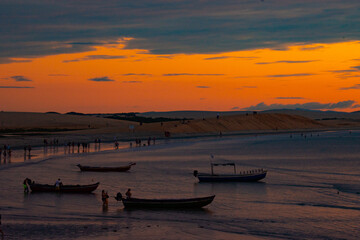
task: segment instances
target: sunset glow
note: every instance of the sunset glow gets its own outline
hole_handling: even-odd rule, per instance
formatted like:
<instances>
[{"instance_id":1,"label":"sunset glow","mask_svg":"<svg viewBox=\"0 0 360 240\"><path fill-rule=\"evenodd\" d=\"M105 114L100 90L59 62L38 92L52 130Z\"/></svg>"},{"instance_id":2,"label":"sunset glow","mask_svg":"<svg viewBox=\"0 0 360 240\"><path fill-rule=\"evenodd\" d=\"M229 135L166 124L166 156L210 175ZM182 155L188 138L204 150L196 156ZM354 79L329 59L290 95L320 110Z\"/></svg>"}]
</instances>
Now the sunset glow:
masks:
<instances>
[{"instance_id":1,"label":"sunset glow","mask_svg":"<svg viewBox=\"0 0 360 240\"><path fill-rule=\"evenodd\" d=\"M6 0L0 3L0 18L3 23L0 28L0 92L1 110L10 111L107 112L195 110L229 111L234 110L261 110L281 108L319 110L354 111L359 110L360 44L360 10L359 2L354 0L346 1L333 0L316 2L299 0L289 1L276 0L266 1L175 1L152 1L126 2L109 0L105 2L89 1L85 5L77 1L66 1L50 2L41 0L34 2Z\"/></svg>"},{"instance_id":2,"label":"sunset glow","mask_svg":"<svg viewBox=\"0 0 360 240\"><path fill-rule=\"evenodd\" d=\"M262 103L267 105L276 104L283 104L285 109L288 104L315 102L322 103L336 103L350 100L354 103L341 110L354 111L355 102L359 102L360 98L357 93L359 78L360 59L356 59L360 48L359 42L347 42L339 43L289 46L282 50L261 49L213 54L186 54L156 55L140 49L130 50L124 48L124 41L116 45L100 46L89 52L53 55L0 65L2 88L0 97L3 111L50 111L111 112L181 110L239 110ZM20 76L24 79L16 80L13 76Z\"/></svg>"}]
</instances>

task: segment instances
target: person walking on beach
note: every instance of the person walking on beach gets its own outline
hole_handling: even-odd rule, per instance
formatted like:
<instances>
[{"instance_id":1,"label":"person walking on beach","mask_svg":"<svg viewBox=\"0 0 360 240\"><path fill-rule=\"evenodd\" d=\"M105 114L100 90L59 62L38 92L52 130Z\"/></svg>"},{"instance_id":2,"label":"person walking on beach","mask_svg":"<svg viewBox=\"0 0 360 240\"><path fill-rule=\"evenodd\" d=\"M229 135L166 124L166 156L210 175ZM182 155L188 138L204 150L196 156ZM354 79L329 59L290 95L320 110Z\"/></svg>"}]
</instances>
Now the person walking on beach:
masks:
<instances>
[{"instance_id":1,"label":"person walking on beach","mask_svg":"<svg viewBox=\"0 0 360 240\"><path fill-rule=\"evenodd\" d=\"M62 187L62 183L60 179L60 178L55 182L55 186L56 190L60 190L61 185Z\"/></svg>"},{"instance_id":2,"label":"person walking on beach","mask_svg":"<svg viewBox=\"0 0 360 240\"><path fill-rule=\"evenodd\" d=\"M1 238L4 239L4 234L1 227L2 223L1 222L1 213L0 216L0 228Z\"/></svg>"},{"instance_id":3,"label":"person walking on beach","mask_svg":"<svg viewBox=\"0 0 360 240\"><path fill-rule=\"evenodd\" d=\"M132 194L131 191L130 187L125 194L128 200L129 199L130 199Z\"/></svg>"},{"instance_id":4,"label":"person walking on beach","mask_svg":"<svg viewBox=\"0 0 360 240\"><path fill-rule=\"evenodd\" d=\"M31 149L32 151L30 144L28 147L29 156L29 160L31 156Z\"/></svg>"},{"instance_id":5,"label":"person walking on beach","mask_svg":"<svg viewBox=\"0 0 360 240\"><path fill-rule=\"evenodd\" d=\"M102 198L103 206L108 206L108 197L109 199L108 193L104 190L102 190Z\"/></svg>"}]
</instances>

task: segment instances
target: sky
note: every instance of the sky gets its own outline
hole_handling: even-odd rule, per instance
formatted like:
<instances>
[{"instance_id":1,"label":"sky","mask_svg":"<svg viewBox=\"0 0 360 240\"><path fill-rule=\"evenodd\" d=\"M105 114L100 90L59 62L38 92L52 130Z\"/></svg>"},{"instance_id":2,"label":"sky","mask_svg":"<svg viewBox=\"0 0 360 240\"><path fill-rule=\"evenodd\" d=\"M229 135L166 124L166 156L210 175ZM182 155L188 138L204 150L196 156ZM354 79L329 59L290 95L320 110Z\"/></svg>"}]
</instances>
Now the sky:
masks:
<instances>
[{"instance_id":1,"label":"sky","mask_svg":"<svg viewBox=\"0 0 360 240\"><path fill-rule=\"evenodd\" d=\"M297 109L345 111L360 111L360 0L319 0L315 1L283 0L183 0L122 1L74 0L69 1L37 0L0 0L0 111L13 111L41 112L54 111L63 113L72 111L90 113L196 110L225 111L281 109Z\"/></svg>"}]
</instances>

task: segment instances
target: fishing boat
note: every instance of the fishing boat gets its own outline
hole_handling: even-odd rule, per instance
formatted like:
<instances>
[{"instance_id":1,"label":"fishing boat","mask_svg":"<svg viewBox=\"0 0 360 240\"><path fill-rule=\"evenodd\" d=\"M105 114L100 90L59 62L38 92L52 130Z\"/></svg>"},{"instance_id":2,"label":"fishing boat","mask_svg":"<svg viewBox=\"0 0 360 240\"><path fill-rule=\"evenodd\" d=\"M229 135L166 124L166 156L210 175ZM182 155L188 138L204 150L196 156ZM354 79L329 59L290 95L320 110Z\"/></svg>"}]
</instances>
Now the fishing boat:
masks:
<instances>
[{"instance_id":1,"label":"fishing boat","mask_svg":"<svg viewBox=\"0 0 360 240\"><path fill-rule=\"evenodd\" d=\"M236 167L235 163L211 163L211 172L210 174L204 173L200 173L196 170L193 172L194 176L198 178L200 183L201 182L255 182L260 180L266 177L267 171L268 170L260 169L254 169L237 173L236 172ZM215 174L214 171L214 166L233 166L234 168L234 173L232 174Z\"/></svg>"},{"instance_id":2,"label":"fishing boat","mask_svg":"<svg viewBox=\"0 0 360 240\"><path fill-rule=\"evenodd\" d=\"M103 172L124 172L130 170L131 166L136 165L136 163L129 163L129 164L125 166L113 167L100 167L88 166L84 166L80 164L77 164L81 171L86 171Z\"/></svg>"},{"instance_id":3,"label":"fishing boat","mask_svg":"<svg viewBox=\"0 0 360 240\"><path fill-rule=\"evenodd\" d=\"M128 198L123 198L121 194L122 193L118 193L115 199L119 201L122 201L125 208L129 208L133 209L137 208L139 209L143 208L164 209L192 209L201 208L211 203L216 195L205 197L196 198L176 199L154 199Z\"/></svg>"},{"instance_id":4,"label":"fishing boat","mask_svg":"<svg viewBox=\"0 0 360 240\"><path fill-rule=\"evenodd\" d=\"M44 184L40 184L33 182L29 185L32 192L52 192L71 193L90 193L96 189L99 185L100 183L98 182L94 184L84 185L62 185L58 188L55 187L55 185Z\"/></svg>"}]
</instances>

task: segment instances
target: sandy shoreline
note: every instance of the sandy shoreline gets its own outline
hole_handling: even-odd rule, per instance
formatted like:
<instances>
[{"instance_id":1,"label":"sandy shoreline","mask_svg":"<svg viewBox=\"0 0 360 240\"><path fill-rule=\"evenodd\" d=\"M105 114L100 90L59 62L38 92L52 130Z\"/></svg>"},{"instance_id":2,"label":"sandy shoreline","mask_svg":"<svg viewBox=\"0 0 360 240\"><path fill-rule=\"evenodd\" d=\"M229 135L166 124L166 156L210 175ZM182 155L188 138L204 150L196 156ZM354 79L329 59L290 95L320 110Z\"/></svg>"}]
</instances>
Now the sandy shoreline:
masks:
<instances>
[{"instance_id":1,"label":"sandy shoreline","mask_svg":"<svg viewBox=\"0 0 360 240\"><path fill-rule=\"evenodd\" d=\"M44 140L50 143L55 139L59 141L59 146L63 146L68 143L92 143L99 138L103 142L112 142L116 141L127 142L133 141L137 139L147 140L149 137L159 139L163 139L167 138L165 133L169 133L170 138L192 138L226 136L240 136L262 134L282 134L287 133L291 134L311 132L360 129L360 125L355 122L351 123L347 122L325 122L317 121L297 115L275 114L239 115L219 117L219 118L200 119L159 123L141 123L97 117L58 114L40 113L34 113L0 112L0 146L8 145L13 149L21 149L25 146L39 147L44 145Z\"/></svg>"}]
</instances>

